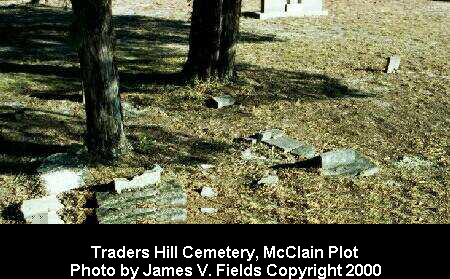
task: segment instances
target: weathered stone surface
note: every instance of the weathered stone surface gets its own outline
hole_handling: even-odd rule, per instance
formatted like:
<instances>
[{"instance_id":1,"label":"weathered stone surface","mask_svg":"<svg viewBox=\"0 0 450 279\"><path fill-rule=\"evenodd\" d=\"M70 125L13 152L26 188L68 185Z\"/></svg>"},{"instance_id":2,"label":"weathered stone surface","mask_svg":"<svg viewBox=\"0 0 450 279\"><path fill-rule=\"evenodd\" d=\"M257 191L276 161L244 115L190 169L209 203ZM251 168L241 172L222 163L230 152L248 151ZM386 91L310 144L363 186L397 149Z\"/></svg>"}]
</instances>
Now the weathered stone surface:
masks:
<instances>
[{"instance_id":1,"label":"weathered stone surface","mask_svg":"<svg viewBox=\"0 0 450 279\"><path fill-rule=\"evenodd\" d=\"M310 145L303 145L291 151L290 153L296 155L309 159L315 157L317 154L315 149L316 148Z\"/></svg>"},{"instance_id":2,"label":"weathered stone surface","mask_svg":"<svg viewBox=\"0 0 450 279\"><path fill-rule=\"evenodd\" d=\"M213 188L209 187L203 187L201 193L200 193L202 197L208 198L212 198L217 197L218 194L217 193Z\"/></svg>"},{"instance_id":3,"label":"weathered stone surface","mask_svg":"<svg viewBox=\"0 0 450 279\"><path fill-rule=\"evenodd\" d=\"M274 175L269 175L261 179L257 182L258 185L265 186L271 186L276 185L279 181L279 180L278 176Z\"/></svg>"},{"instance_id":4,"label":"weathered stone surface","mask_svg":"<svg viewBox=\"0 0 450 279\"><path fill-rule=\"evenodd\" d=\"M22 203L21 210L24 216L24 218L28 223L37 224L62 223L62 222L59 218L59 216L55 213L59 210L63 209L63 206L59 200L56 196L49 196L30 200L27 200Z\"/></svg>"},{"instance_id":5,"label":"weathered stone surface","mask_svg":"<svg viewBox=\"0 0 450 279\"><path fill-rule=\"evenodd\" d=\"M218 212L219 211L215 208L201 208L200 211L205 214L214 214Z\"/></svg>"},{"instance_id":6,"label":"weathered stone surface","mask_svg":"<svg viewBox=\"0 0 450 279\"><path fill-rule=\"evenodd\" d=\"M164 206L179 207L186 206L187 202L187 196L182 190L170 189L163 189L155 187L154 188L126 191L120 194L116 193L97 193L97 200L99 207L112 208L118 208L131 207L138 203L142 203L151 204L155 206Z\"/></svg>"},{"instance_id":7,"label":"weathered stone surface","mask_svg":"<svg viewBox=\"0 0 450 279\"><path fill-rule=\"evenodd\" d=\"M210 101L208 102L209 106L220 109L221 108L234 105L236 101L234 97L228 95L225 95L217 97L212 97Z\"/></svg>"},{"instance_id":8,"label":"weathered stone surface","mask_svg":"<svg viewBox=\"0 0 450 279\"><path fill-rule=\"evenodd\" d=\"M400 65L401 58L398 56L393 56L388 59L388 65L386 71L386 73L393 73L397 71L399 69Z\"/></svg>"},{"instance_id":9,"label":"weathered stone surface","mask_svg":"<svg viewBox=\"0 0 450 279\"><path fill-rule=\"evenodd\" d=\"M86 169L79 160L76 155L65 153L57 153L59 154L54 154L46 158L38 171L40 175L40 179L44 187L50 195L56 195L66 191L72 190L76 188L84 186L84 177L86 173Z\"/></svg>"},{"instance_id":10,"label":"weathered stone surface","mask_svg":"<svg viewBox=\"0 0 450 279\"><path fill-rule=\"evenodd\" d=\"M373 163L356 151L351 149L341 149L321 154L321 159L322 175L348 175L357 176L355 175L367 176L376 174L380 169Z\"/></svg>"},{"instance_id":11,"label":"weathered stone surface","mask_svg":"<svg viewBox=\"0 0 450 279\"><path fill-rule=\"evenodd\" d=\"M124 178L115 179L114 182L115 186L115 190L120 193L124 190L136 189L140 189L160 182L161 177L161 173L164 169L157 165L151 170L149 170L143 173L142 175L135 177L130 181Z\"/></svg>"},{"instance_id":12,"label":"weathered stone surface","mask_svg":"<svg viewBox=\"0 0 450 279\"><path fill-rule=\"evenodd\" d=\"M186 222L187 218L187 210L184 208L139 208L132 207L124 209L118 208L99 208L97 211L97 216L100 224L131 224L135 223L139 220L144 220L153 222L164 223L181 223Z\"/></svg>"},{"instance_id":13,"label":"weathered stone surface","mask_svg":"<svg viewBox=\"0 0 450 279\"><path fill-rule=\"evenodd\" d=\"M433 164L433 163L419 156L404 156L402 159L394 163L395 166L400 168L409 169L430 168Z\"/></svg>"}]
</instances>

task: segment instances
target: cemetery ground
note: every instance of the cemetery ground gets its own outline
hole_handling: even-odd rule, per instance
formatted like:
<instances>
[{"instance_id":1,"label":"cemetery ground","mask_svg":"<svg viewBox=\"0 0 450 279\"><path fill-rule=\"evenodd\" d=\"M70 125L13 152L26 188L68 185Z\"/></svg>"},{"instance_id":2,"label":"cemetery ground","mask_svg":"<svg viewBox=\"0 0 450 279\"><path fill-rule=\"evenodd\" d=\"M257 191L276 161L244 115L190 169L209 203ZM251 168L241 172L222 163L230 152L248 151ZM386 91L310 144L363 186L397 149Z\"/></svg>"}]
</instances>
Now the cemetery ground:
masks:
<instances>
[{"instance_id":1,"label":"cemetery ground","mask_svg":"<svg viewBox=\"0 0 450 279\"><path fill-rule=\"evenodd\" d=\"M188 223L449 223L449 157L450 153L449 42L450 3L442 1L410 0L387 1L347 0L326 1L329 17L286 18L263 21L242 17L241 41L238 46L238 79L235 84L207 83L185 83L180 72L187 55L189 28L189 8L186 0L136 1L116 0L114 9L117 38L117 61L120 72L121 95L125 104L125 129L133 151L114 165L90 164L85 188L64 194L63 219L69 223L87 223L93 213L88 204L95 189L110 186L114 178L136 176L158 164L164 167L163 178L176 178L188 195ZM0 223L24 223L19 211L20 202L46 195L35 174L43 159L51 154L75 150L83 144L84 115L76 54L67 38L71 16L71 12L48 0L50 6L0 5ZM272 165L299 161L303 159L259 143L253 144L240 139L270 128L279 128L291 137L312 144L319 153L341 148L353 148L370 158L381 168L378 173L369 177L322 176L317 169L290 168L274 170ZM237 99L237 104L220 109L208 108L204 103L209 97L229 94ZM386 58L393 55L402 57L400 69L396 74L385 74ZM255 181L274 173L280 178L276 185L255 187ZM200 190L206 186L216 189L218 196L210 199L200 196ZM251 147L253 153L266 159L244 160L241 152ZM259 1L244 1L244 11L257 10ZM215 214L201 213L199 208L218 208ZM201 169L200 164L214 165L208 169Z\"/></svg>"}]
</instances>

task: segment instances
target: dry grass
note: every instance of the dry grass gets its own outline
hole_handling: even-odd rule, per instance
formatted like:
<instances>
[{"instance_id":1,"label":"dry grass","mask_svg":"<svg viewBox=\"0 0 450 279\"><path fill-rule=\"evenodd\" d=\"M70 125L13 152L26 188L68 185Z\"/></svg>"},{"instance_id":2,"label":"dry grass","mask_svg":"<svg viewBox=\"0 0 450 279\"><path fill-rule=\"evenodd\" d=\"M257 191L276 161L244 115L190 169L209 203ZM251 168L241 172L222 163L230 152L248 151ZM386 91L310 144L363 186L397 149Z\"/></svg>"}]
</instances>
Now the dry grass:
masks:
<instances>
[{"instance_id":1,"label":"dry grass","mask_svg":"<svg viewBox=\"0 0 450 279\"><path fill-rule=\"evenodd\" d=\"M449 223L449 130L450 124L449 95L449 3L422 0L384 1L349 0L345 1L327 1L330 16L317 18L291 18L263 21L244 18L242 22L242 41L238 47L239 83L234 85L213 83L192 85L181 84L177 75L186 57L188 33L187 21L189 16L186 1L134 1L140 15L118 17L118 62L121 73L123 99L147 111L143 116L126 118L127 135L136 150L115 166L90 166L89 185L109 183L115 177L131 177L158 163L165 166L165 177L176 177L184 186L189 196L189 223ZM71 15L59 9L41 7L32 10L0 8L0 16L26 13L40 25L38 32L19 24L20 18L12 16L22 32L11 34L0 45L0 87L2 106L0 121L2 145L0 149L0 206L4 222L11 222L21 200L44 195L34 176L35 167L45 155L67 150L68 144L82 144L83 108L77 97L81 86L76 78L76 54L69 48L60 43ZM337 148L354 148L372 158L382 169L380 174L369 178L323 177L314 172L297 169L278 171L280 182L276 187L253 189L250 183L271 171L270 166L276 162L293 162L299 159L259 145L254 146L254 152L270 158L267 162L243 162L239 153L248 146L235 140L268 128L280 128L293 137L312 144L321 152ZM220 110L205 108L204 103L208 95L231 94L239 100L240 105ZM394 162L403 155L422 156L434 164L431 168L410 170L395 167ZM388 75L383 72L387 57L395 53L403 57L399 74ZM220 196L212 201L203 200L198 192L204 185L218 189ZM10 102L19 101L27 108L22 120L16 121ZM212 216L201 214L198 209L205 206L219 208L219 213ZM66 217L74 222L82 222L84 210ZM245 1L244 11L254 10L258 1ZM205 172L197 166L201 163L215 164L214 168ZM0 19L0 30L14 21ZM123 12L125 1L115 1ZM55 22L65 23L61 28L55 28ZM52 23L45 25L42 18Z\"/></svg>"}]
</instances>

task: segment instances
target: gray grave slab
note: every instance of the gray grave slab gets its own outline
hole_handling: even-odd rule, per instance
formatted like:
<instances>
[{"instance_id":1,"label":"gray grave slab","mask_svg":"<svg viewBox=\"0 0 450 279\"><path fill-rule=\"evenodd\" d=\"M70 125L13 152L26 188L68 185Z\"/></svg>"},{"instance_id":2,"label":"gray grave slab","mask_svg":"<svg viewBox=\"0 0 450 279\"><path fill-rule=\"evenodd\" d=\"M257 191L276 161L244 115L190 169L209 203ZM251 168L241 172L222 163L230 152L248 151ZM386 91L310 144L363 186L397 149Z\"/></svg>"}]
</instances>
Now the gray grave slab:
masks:
<instances>
[{"instance_id":1,"label":"gray grave slab","mask_svg":"<svg viewBox=\"0 0 450 279\"><path fill-rule=\"evenodd\" d=\"M65 153L57 153L59 154L54 154L46 158L38 171L40 179L44 187L50 195L55 195L84 186L84 178L87 171L76 155Z\"/></svg>"},{"instance_id":2,"label":"gray grave slab","mask_svg":"<svg viewBox=\"0 0 450 279\"><path fill-rule=\"evenodd\" d=\"M132 207L137 203L141 202L158 206L164 206L179 207L186 206L187 202L187 196L184 192L180 190L170 191L163 191L156 189L142 189L144 190L127 191L121 194L113 193L97 193L97 200L99 207L112 208L117 208Z\"/></svg>"},{"instance_id":3,"label":"gray grave slab","mask_svg":"<svg viewBox=\"0 0 450 279\"><path fill-rule=\"evenodd\" d=\"M278 137L269 139L262 141L265 143L279 148L285 151L286 152L291 152L291 151L303 146L304 145L303 143L299 141L283 135L283 136Z\"/></svg>"},{"instance_id":4,"label":"gray grave slab","mask_svg":"<svg viewBox=\"0 0 450 279\"><path fill-rule=\"evenodd\" d=\"M211 104L212 102L213 107L220 109L221 108L234 105L236 101L234 97L228 95L225 95L217 97L212 97Z\"/></svg>"},{"instance_id":5,"label":"gray grave slab","mask_svg":"<svg viewBox=\"0 0 450 279\"><path fill-rule=\"evenodd\" d=\"M99 208L97 211L97 216L100 224L131 224L136 223L136 221L140 219L145 220L161 223L181 223L186 222L187 218L187 210L184 208L135 208L130 208L125 209L109 208Z\"/></svg>"},{"instance_id":6,"label":"gray grave slab","mask_svg":"<svg viewBox=\"0 0 450 279\"><path fill-rule=\"evenodd\" d=\"M392 73L396 72L399 68L400 67L400 63L401 59L400 56L393 56L388 58L388 65L386 71L386 73Z\"/></svg>"},{"instance_id":7,"label":"gray grave slab","mask_svg":"<svg viewBox=\"0 0 450 279\"><path fill-rule=\"evenodd\" d=\"M290 153L296 155L309 159L315 157L317 154L314 146L308 145L303 145L291 151Z\"/></svg>"},{"instance_id":8,"label":"gray grave slab","mask_svg":"<svg viewBox=\"0 0 450 279\"><path fill-rule=\"evenodd\" d=\"M366 176L373 175L379 172L379 168L375 164L370 161L358 152L354 150L350 149L342 149L328 152L321 154L322 175L330 176L337 175L344 175L357 176L355 175Z\"/></svg>"},{"instance_id":9,"label":"gray grave slab","mask_svg":"<svg viewBox=\"0 0 450 279\"><path fill-rule=\"evenodd\" d=\"M123 190L140 189L152 185L156 184L160 181L161 177L161 173L164 169L157 165L151 170L145 171L142 175L134 177L131 181L124 178L114 179L115 190L120 194Z\"/></svg>"}]
</instances>

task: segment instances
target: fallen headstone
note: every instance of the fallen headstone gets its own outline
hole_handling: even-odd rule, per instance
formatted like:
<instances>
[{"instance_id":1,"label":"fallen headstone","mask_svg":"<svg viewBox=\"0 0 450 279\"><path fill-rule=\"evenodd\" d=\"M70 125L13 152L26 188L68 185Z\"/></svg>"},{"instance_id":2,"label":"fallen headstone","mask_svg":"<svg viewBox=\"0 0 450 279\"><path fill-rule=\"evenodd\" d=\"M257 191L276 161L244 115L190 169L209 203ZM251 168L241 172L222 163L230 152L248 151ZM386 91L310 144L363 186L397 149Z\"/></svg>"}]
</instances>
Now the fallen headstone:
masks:
<instances>
[{"instance_id":1,"label":"fallen headstone","mask_svg":"<svg viewBox=\"0 0 450 279\"><path fill-rule=\"evenodd\" d=\"M164 169L157 165L151 170L146 171L141 175L133 178L131 181L124 178L115 179L114 182L116 192L120 193L124 190L137 189L143 188L150 185L156 184L160 181L161 177L161 173Z\"/></svg>"},{"instance_id":2,"label":"fallen headstone","mask_svg":"<svg viewBox=\"0 0 450 279\"><path fill-rule=\"evenodd\" d=\"M100 224L131 224L135 223L139 220L143 220L148 221L162 223L181 223L186 222L187 218L187 210L184 208L139 208L131 207L129 208L99 208L97 211L97 217Z\"/></svg>"},{"instance_id":3,"label":"fallen headstone","mask_svg":"<svg viewBox=\"0 0 450 279\"><path fill-rule=\"evenodd\" d=\"M388 64L386 69L386 73L393 73L397 71L399 69L400 65L401 58L398 56L393 56L388 58Z\"/></svg>"},{"instance_id":4,"label":"fallen headstone","mask_svg":"<svg viewBox=\"0 0 450 279\"><path fill-rule=\"evenodd\" d=\"M263 142L271 146L274 146L281 149L286 153L290 153L301 156L307 158L311 158L315 156L316 152L314 147L306 144L295 139L293 139L284 134L284 132L278 129L269 129L258 134L255 136Z\"/></svg>"},{"instance_id":5,"label":"fallen headstone","mask_svg":"<svg viewBox=\"0 0 450 279\"><path fill-rule=\"evenodd\" d=\"M84 186L84 178L86 173L86 169L79 160L77 156L67 153L57 153L59 154L54 154L46 158L38 171L40 179L44 187L51 196L55 195Z\"/></svg>"},{"instance_id":6,"label":"fallen headstone","mask_svg":"<svg viewBox=\"0 0 450 279\"><path fill-rule=\"evenodd\" d=\"M56 213L64 207L56 196L48 196L46 197L29 200L24 201L21 207L21 211L27 223L36 224L62 224L64 223Z\"/></svg>"},{"instance_id":7,"label":"fallen headstone","mask_svg":"<svg viewBox=\"0 0 450 279\"><path fill-rule=\"evenodd\" d=\"M213 97L207 101L207 106L210 107L219 109L225 107L234 105L235 103L236 102L234 97L227 95L223 95L225 96Z\"/></svg>"},{"instance_id":8,"label":"fallen headstone","mask_svg":"<svg viewBox=\"0 0 450 279\"><path fill-rule=\"evenodd\" d=\"M321 159L321 171L322 175L330 176L337 175L349 175L354 176L358 175L363 176L369 176L378 173L379 169L377 166L362 155L356 151L351 149L341 149L338 150L327 152L320 155Z\"/></svg>"},{"instance_id":9,"label":"fallen headstone","mask_svg":"<svg viewBox=\"0 0 450 279\"><path fill-rule=\"evenodd\" d=\"M217 196L218 195L216 191L213 188L209 187L203 187L201 193L200 193L202 197L209 198L213 198Z\"/></svg>"},{"instance_id":10,"label":"fallen headstone","mask_svg":"<svg viewBox=\"0 0 450 279\"><path fill-rule=\"evenodd\" d=\"M187 196L180 184L173 180L159 182L162 169L157 165L152 171L152 173L159 173L158 179L152 176L144 177L140 176L131 187L121 188L127 191L118 191L110 193L104 193L100 192L96 194L98 207L97 212L97 217L100 224L123 224L134 223L141 219L147 221L162 223L174 223L185 222L187 218L187 212L185 208L187 204ZM154 183L157 180L158 184Z\"/></svg>"},{"instance_id":11,"label":"fallen headstone","mask_svg":"<svg viewBox=\"0 0 450 279\"><path fill-rule=\"evenodd\" d=\"M97 200L99 207L110 208L117 208L130 207L138 203L142 203L151 204L155 206L164 206L179 207L186 206L187 202L187 196L182 189L173 188L160 186L145 189L125 191L121 194L117 193L100 192L96 194Z\"/></svg>"}]
</instances>

